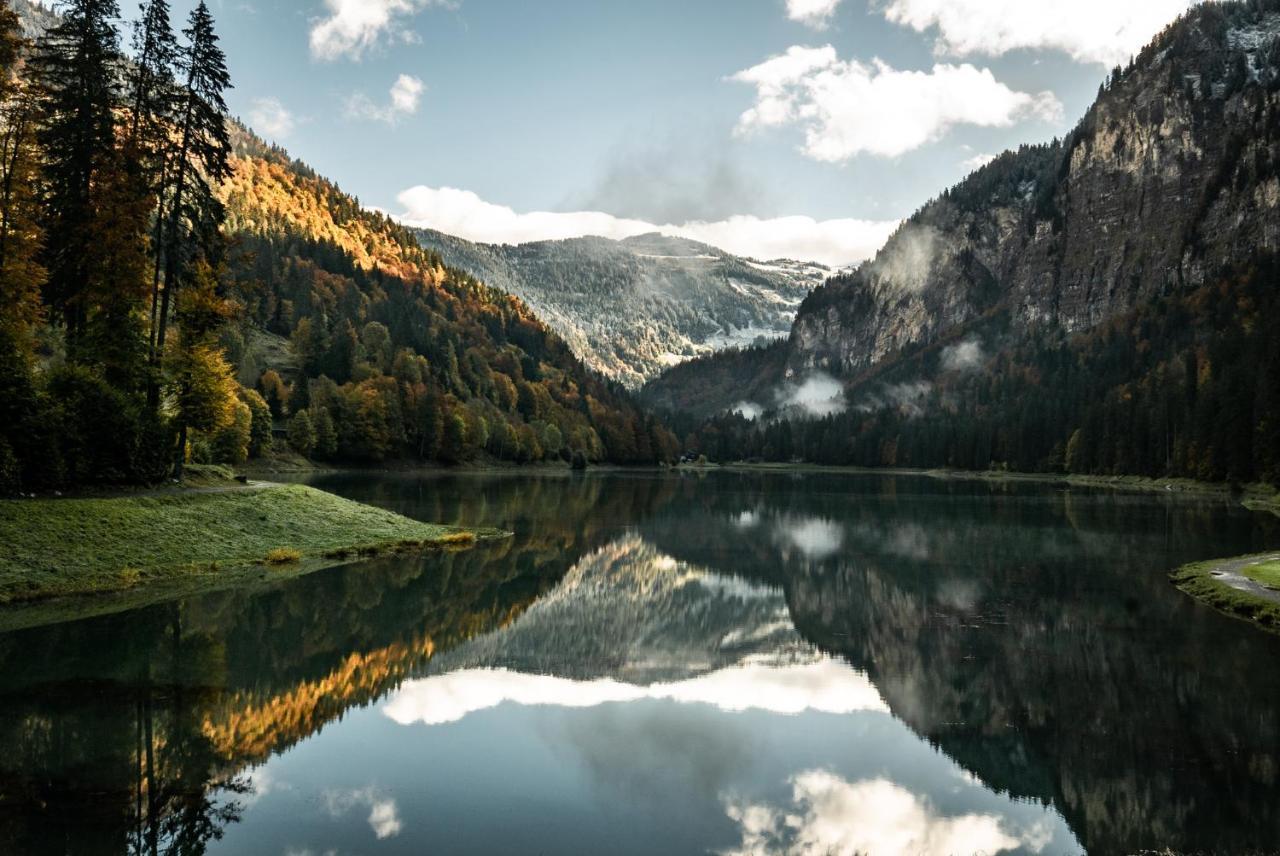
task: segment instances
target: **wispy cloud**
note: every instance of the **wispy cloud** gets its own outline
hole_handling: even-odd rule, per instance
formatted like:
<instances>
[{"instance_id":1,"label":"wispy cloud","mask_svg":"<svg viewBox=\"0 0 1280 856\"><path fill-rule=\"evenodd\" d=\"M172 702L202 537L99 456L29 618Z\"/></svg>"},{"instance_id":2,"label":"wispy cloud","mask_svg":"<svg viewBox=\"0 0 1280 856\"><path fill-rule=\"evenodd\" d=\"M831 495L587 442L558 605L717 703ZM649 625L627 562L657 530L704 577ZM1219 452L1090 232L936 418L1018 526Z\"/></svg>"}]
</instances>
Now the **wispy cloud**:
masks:
<instances>
[{"instance_id":1,"label":"wispy cloud","mask_svg":"<svg viewBox=\"0 0 1280 856\"><path fill-rule=\"evenodd\" d=\"M473 241L518 244L532 241L557 240L590 235L618 239L654 232L700 241L736 254L765 260L783 258L817 262L831 266L849 265L870 258L897 227L897 221L876 221L845 218L819 221L805 215L770 218L736 216L713 222L695 221L679 224L660 224L593 211L519 213L509 207L487 202L469 190L416 186L401 193L398 198L402 211L398 218L407 225L433 229Z\"/></svg>"},{"instance_id":2,"label":"wispy cloud","mask_svg":"<svg viewBox=\"0 0 1280 856\"><path fill-rule=\"evenodd\" d=\"M921 32L937 29L936 52L956 56L984 55L997 56L1018 49L1061 50L1079 62L1116 64L1124 62L1150 40L1164 25L1193 5L1193 0L1078 0L1069 4L1055 0L890 0L881 7L886 19Z\"/></svg>"},{"instance_id":3,"label":"wispy cloud","mask_svg":"<svg viewBox=\"0 0 1280 856\"><path fill-rule=\"evenodd\" d=\"M367 821L376 838L380 840L396 836L402 831L403 826L395 799L370 786L354 790L328 790L322 793L325 810L332 818L339 818L356 808L364 807L370 809Z\"/></svg>"},{"instance_id":4,"label":"wispy cloud","mask_svg":"<svg viewBox=\"0 0 1280 856\"><path fill-rule=\"evenodd\" d=\"M310 47L312 56L317 59L328 61L344 58L359 60L370 50L390 38L398 38L403 41L415 41L417 37L409 27L407 20L419 11L432 6L456 9L456 0L325 0L327 15L313 23L310 32Z\"/></svg>"},{"instance_id":5,"label":"wispy cloud","mask_svg":"<svg viewBox=\"0 0 1280 856\"><path fill-rule=\"evenodd\" d=\"M394 125L400 118L414 114L418 111L422 95L426 88L424 83L418 78L402 73L390 89L388 102L376 103L363 93L357 93L349 97L346 102L346 113L349 118L378 121Z\"/></svg>"},{"instance_id":6,"label":"wispy cloud","mask_svg":"<svg viewBox=\"0 0 1280 856\"><path fill-rule=\"evenodd\" d=\"M761 129L795 126L802 128L806 137L801 151L814 160L837 164L864 153L888 158L900 155L942 138L954 126L1008 127L1023 119L1060 120L1063 106L1050 91L1036 94L1016 91L996 80L990 70L967 65L937 64L929 72L897 70L877 58L869 64L840 60L833 46L815 48L793 46L787 52L733 75L731 79L756 87L756 102L739 117L738 132L744 134Z\"/></svg>"},{"instance_id":7,"label":"wispy cloud","mask_svg":"<svg viewBox=\"0 0 1280 856\"><path fill-rule=\"evenodd\" d=\"M278 140L287 138L295 128L297 123L296 118L276 97L260 97L252 102L248 117L250 125L256 132Z\"/></svg>"}]
</instances>

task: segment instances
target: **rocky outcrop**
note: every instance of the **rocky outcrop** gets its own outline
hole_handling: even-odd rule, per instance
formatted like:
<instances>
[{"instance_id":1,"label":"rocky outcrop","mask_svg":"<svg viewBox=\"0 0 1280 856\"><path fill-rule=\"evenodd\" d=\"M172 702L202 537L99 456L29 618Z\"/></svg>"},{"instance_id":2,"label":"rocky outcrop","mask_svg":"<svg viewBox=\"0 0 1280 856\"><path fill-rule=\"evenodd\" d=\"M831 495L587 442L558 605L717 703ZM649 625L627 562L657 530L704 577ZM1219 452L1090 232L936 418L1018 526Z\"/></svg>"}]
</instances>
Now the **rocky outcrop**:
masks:
<instances>
[{"instance_id":1,"label":"rocky outcrop","mask_svg":"<svg viewBox=\"0 0 1280 856\"><path fill-rule=\"evenodd\" d=\"M1271 0L1262 4L1203 4L1160 34L1127 69L1115 70L1093 106L1068 138L1006 153L923 207L899 229L874 260L816 290L800 308L789 343L784 373L794 376L822 369L852 381L914 349L956 336L987 314L1006 310L1016 332L1047 326L1071 333L1088 329L1170 291L1195 289L1280 244L1280 6ZM697 383L697 364L683 367L674 384ZM659 400L679 399L662 379Z\"/></svg>"}]
</instances>

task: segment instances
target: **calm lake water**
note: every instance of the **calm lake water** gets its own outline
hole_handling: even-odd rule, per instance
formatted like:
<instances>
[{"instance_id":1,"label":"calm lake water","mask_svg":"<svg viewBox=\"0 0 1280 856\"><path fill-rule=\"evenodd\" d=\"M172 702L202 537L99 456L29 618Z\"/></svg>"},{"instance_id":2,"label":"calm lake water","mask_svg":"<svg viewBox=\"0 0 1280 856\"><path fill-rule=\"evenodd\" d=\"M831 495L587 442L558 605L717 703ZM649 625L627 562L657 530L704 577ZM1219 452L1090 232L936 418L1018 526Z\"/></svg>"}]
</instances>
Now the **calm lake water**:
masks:
<instances>
[{"instance_id":1,"label":"calm lake water","mask_svg":"<svg viewBox=\"0 0 1280 856\"><path fill-rule=\"evenodd\" d=\"M510 528L515 538L465 553L376 560L290 580L97 618L0 634L0 852L284 854L777 853L1112 853L1154 849L1227 852L1280 848L1280 640L1200 606L1170 587L1165 573L1182 562L1280 547L1280 520L1218 501L888 476L716 473L700 475L343 476L318 480L317 486L422 519Z\"/></svg>"}]
</instances>

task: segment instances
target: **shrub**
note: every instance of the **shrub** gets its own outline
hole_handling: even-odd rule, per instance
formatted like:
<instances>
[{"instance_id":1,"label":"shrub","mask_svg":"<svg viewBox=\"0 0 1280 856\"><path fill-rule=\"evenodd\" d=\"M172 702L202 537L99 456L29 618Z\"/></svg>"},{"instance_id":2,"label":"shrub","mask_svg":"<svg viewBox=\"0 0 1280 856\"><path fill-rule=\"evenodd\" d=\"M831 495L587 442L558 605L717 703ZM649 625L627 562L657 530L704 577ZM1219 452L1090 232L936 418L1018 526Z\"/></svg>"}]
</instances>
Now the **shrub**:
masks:
<instances>
[{"instance_id":1,"label":"shrub","mask_svg":"<svg viewBox=\"0 0 1280 856\"><path fill-rule=\"evenodd\" d=\"M270 565L278 565L294 564L300 562L302 558L300 551L292 548L277 548L270 551L266 557L266 563Z\"/></svg>"}]
</instances>

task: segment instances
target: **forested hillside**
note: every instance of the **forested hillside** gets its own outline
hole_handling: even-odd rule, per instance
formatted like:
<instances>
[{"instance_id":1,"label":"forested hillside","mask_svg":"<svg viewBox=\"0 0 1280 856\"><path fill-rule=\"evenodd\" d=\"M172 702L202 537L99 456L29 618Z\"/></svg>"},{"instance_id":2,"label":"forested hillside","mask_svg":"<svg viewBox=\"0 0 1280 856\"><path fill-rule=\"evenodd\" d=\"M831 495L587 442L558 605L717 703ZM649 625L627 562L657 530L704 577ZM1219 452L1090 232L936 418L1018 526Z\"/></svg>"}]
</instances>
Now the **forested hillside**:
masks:
<instances>
[{"instance_id":1,"label":"forested hillside","mask_svg":"<svg viewBox=\"0 0 1280 856\"><path fill-rule=\"evenodd\" d=\"M1280 353L1270 327L1277 315L1275 250L1280 240L1280 2L1200 5L1165 30L1128 67L1113 70L1090 111L1067 139L1006 153L914 214L873 261L819 289L803 305L787 344L679 366L648 387L645 395L657 406L699 415L767 411L757 422L722 414L700 429L686 422L689 445L716 458L758 457L872 465L943 466L1278 481ZM787 390L812 378L829 378L838 387L821 419L779 421L775 416Z\"/></svg>"},{"instance_id":2,"label":"forested hillside","mask_svg":"<svg viewBox=\"0 0 1280 856\"><path fill-rule=\"evenodd\" d=\"M566 459L575 454L592 461L651 463L676 453L673 435L638 410L623 391L588 372L567 346L518 300L442 263L438 255L419 246L411 233L383 215L367 211L327 180L239 129L231 176L223 188L233 246L228 267L228 288L243 311L224 339L245 380L263 368L256 382L279 417L292 413L293 443L319 458L360 461L406 458L457 463L484 455L519 462ZM293 377L257 360L253 342L259 329L289 339L298 370Z\"/></svg>"},{"instance_id":3,"label":"forested hillside","mask_svg":"<svg viewBox=\"0 0 1280 856\"><path fill-rule=\"evenodd\" d=\"M452 463L483 456L520 462L551 460L652 462L674 455L674 439L616 388L593 376L519 301L444 266L405 231L238 127L228 117L222 95L231 83L210 10L201 2L180 35L174 33L166 0L145 2L126 59L116 0L73 0L55 17L20 0L21 17L6 4L0 19L0 492L28 491L96 483L149 483L180 473L188 461L237 463L286 443L301 454L334 461L373 462L398 457Z\"/></svg>"},{"instance_id":4,"label":"forested hillside","mask_svg":"<svg viewBox=\"0 0 1280 856\"><path fill-rule=\"evenodd\" d=\"M520 298L567 341L590 368L634 387L685 360L727 348L786 337L801 301L833 272L815 263L779 260L766 263L740 258L706 244L652 233L619 241L596 237L506 245L478 244L428 229L414 232L422 245L439 253L446 262Z\"/></svg>"}]
</instances>

